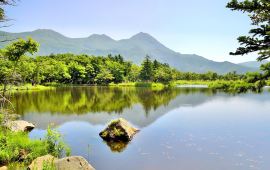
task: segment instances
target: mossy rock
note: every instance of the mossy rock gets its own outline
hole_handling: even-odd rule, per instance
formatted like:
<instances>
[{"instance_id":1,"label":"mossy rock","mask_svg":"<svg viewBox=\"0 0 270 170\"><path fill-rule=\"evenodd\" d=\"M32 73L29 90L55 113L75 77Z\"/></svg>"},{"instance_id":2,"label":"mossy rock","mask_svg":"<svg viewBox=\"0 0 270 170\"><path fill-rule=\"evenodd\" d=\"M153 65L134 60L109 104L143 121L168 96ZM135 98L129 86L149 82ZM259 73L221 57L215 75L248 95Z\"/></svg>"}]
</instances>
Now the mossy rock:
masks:
<instances>
[{"instance_id":1,"label":"mossy rock","mask_svg":"<svg viewBox=\"0 0 270 170\"><path fill-rule=\"evenodd\" d=\"M105 129L99 134L101 138L102 138L106 141L121 141L126 142L131 141L133 137L139 130L133 127L129 122L122 118L120 118L115 120L114 120L110 122L106 129Z\"/></svg>"}]
</instances>

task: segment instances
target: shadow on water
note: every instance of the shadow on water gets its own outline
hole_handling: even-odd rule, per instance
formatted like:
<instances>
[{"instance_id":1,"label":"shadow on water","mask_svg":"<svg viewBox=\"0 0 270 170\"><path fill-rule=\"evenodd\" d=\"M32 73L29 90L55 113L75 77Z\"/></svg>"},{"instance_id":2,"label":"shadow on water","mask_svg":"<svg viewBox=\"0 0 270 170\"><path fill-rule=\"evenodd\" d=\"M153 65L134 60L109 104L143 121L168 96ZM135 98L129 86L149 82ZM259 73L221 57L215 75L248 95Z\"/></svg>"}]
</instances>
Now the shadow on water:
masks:
<instances>
[{"instance_id":1,"label":"shadow on water","mask_svg":"<svg viewBox=\"0 0 270 170\"><path fill-rule=\"evenodd\" d=\"M104 143L106 143L108 147L109 147L112 152L116 153L120 153L124 151L127 147L127 144L128 146L129 142L124 142L120 141L114 142L116 141L112 142L114 141L104 141Z\"/></svg>"}]
</instances>

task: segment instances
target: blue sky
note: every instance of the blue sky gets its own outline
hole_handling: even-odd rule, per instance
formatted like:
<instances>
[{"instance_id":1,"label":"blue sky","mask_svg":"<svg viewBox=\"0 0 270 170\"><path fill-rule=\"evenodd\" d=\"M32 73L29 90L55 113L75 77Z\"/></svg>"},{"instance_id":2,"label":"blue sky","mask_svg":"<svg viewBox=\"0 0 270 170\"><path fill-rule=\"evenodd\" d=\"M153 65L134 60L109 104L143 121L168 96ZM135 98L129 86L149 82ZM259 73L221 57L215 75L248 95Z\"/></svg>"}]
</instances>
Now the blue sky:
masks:
<instances>
[{"instance_id":1,"label":"blue sky","mask_svg":"<svg viewBox=\"0 0 270 170\"><path fill-rule=\"evenodd\" d=\"M149 33L169 48L181 53L197 54L216 61L225 61L239 62L252 60L256 60L256 55L242 56L230 56L229 52L235 50L238 45L236 38L240 35L246 35L250 27L250 21L246 14L239 12L233 12L225 8L226 4L229 0L75 0L21 0L17 6L6 8L8 17L15 20L12 22L13 26L5 29L5 31L15 32L30 31L41 28L52 29L61 33L69 37L86 37L93 33L102 34L106 34L117 40L130 37L139 32L144 32Z\"/></svg>"}]
</instances>

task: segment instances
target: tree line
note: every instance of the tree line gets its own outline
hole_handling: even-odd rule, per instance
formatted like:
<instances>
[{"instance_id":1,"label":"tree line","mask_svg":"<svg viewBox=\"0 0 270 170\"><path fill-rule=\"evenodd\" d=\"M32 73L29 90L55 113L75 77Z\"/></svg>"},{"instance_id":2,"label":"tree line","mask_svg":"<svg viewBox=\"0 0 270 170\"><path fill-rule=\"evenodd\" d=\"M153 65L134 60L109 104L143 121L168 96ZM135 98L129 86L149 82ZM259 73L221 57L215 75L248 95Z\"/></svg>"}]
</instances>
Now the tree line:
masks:
<instances>
[{"instance_id":1,"label":"tree line","mask_svg":"<svg viewBox=\"0 0 270 170\"><path fill-rule=\"evenodd\" d=\"M153 60L147 55L141 65L137 65L129 61L125 61L122 55L109 55L105 57L99 56L78 55L72 54L52 54L48 56L43 56L31 57L25 56L30 53L33 54L38 51L39 44L30 38L26 40L21 39L12 43L0 51L0 84L18 84L22 83L43 84L54 82L64 84L87 84L91 85L95 84L100 85L106 85L110 83L137 82L155 82L167 84L172 81L177 80L242 80L244 79L251 83L263 79L268 78L270 73L270 64L264 64L261 68L264 73L256 72L243 75L232 72L222 75L210 71L206 73L181 72L165 63L162 63L156 60Z\"/></svg>"}]
</instances>

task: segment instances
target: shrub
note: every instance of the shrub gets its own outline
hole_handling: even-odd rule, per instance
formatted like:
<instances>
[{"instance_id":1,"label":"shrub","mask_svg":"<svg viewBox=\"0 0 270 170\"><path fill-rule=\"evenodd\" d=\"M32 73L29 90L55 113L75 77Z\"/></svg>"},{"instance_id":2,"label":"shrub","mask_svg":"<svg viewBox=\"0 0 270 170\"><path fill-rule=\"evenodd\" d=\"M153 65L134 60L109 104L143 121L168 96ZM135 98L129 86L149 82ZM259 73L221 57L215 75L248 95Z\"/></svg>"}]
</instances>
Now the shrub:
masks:
<instances>
[{"instance_id":1,"label":"shrub","mask_svg":"<svg viewBox=\"0 0 270 170\"><path fill-rule=\"evenodd\" d=\"M56 157L60 157L64 155L70 155L70 150L67 146L63 141L61 135L56 131L50 129L52 128L48 127L47 131L47 135L45 137L46 148L48 152L52 155Z\"/></svg>"},{"instance_id":2,"label":"shrub","mask_svg":"<svg viewBox=\"0 0 270 170\"><path fill-rule=\"evenodd\" d=\"M42 140L38 140L30 139L27 133L23 132L12 132L6 129L0 128L0 165L12 164L16 162L19 162L23 164L29 164L38 157L50 154L56 157L58 157L70 154L70 149L66 146L62 140L61 135L57 132L48 128L46 137Z\"/></svg>"}]
</instances>

